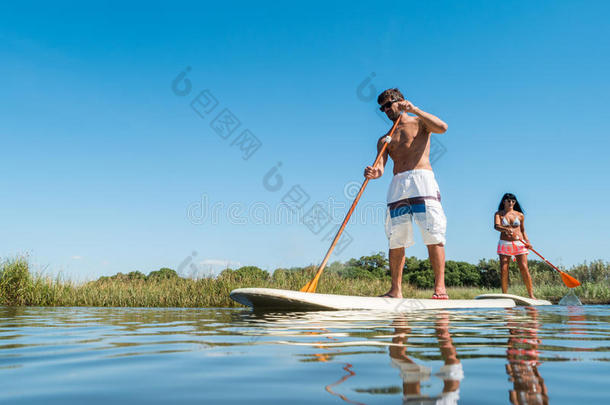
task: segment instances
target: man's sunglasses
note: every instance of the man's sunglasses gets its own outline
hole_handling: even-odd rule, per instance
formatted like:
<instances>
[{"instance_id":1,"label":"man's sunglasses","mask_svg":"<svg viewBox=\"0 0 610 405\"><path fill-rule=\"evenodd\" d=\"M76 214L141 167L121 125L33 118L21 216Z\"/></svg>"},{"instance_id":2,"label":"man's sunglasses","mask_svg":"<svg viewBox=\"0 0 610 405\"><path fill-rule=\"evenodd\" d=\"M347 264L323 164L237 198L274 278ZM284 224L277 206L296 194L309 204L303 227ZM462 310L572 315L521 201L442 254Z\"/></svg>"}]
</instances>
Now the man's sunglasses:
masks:
<instances>
[{"instance_id":1,"label":"man's sunglasses","mask_svg":"<svg viewBox=\"0 0 610 405\"><path fill-rule=\"evenodd\" d=\"M395 99L390 101L389 101L385 103L380 106L380 111L384 112L385 110L391 106L394 102L400 101L402 100Z\"/></svg>"}]
</instances>

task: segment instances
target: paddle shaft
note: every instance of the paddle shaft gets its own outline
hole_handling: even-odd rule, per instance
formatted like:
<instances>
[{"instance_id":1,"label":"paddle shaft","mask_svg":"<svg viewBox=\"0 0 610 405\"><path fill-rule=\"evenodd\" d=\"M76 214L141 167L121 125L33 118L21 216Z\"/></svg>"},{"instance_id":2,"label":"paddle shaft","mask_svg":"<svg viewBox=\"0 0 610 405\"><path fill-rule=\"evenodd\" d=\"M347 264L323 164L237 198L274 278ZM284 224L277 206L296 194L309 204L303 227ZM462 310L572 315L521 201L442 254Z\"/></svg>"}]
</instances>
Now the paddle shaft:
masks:
<instances>
[{"instance_id":1,"label":"paddle shaft","mask_svg":"<svg viewBox=\"0 0 610 405\"><path fill-rule=\"evenodd\" d=\"M326 265L340 237L364 191L370 179L365 178L343 222L331 244L321 264L314 277L301 291L306 292L315 292L318 280ZM402 117L402 113L394 124L390 132L376 158L372 166L374 168L375 168L383 156L395 130Z\"/></svg>"},{"instance_id":2,"label":"paddle shaft","mask_svg":"<svg viewBox=\"0 0 610 405\"><path fill-rule=\"evenodd\" d=\"M576 279L568 274L560 270L546 259L539 253L530 245L529 249L537 255L545 262L555 270L560 273L562 280L567 287L572 288L576 287L581 283ZM527 244L523 240L519 240L524 244Z\"/></svg>"},{"instance_id":3,"label":"paddle shaft","mask_svg":"<svg viewBox=\"0 0 610 405\"><path fill-rule=\"evenodd\" d=\"M343 222L331 244L316 274L316 278L318 278L320 273L322 272L326 265L329 259L332 252L336 246L340 237L356 206L362 194L368 183L369 179L365 179L360 188L358 193ZM382 154L385 150L387 144L382 147Z\"/></svg>"},{"instance_id":4,"label":"paddle shaft","mask_svg":"<svg viewBox=\"0 0 610 405\"><path fill-rule=\"evenodd\" d=\"M532 251L555 270L559 272L560 273L564 273L546 259L539 253L530 245L529 249ZM520 242L527 246L527 245L523 240L519 239Z\"/></svg>"}]
</instances>

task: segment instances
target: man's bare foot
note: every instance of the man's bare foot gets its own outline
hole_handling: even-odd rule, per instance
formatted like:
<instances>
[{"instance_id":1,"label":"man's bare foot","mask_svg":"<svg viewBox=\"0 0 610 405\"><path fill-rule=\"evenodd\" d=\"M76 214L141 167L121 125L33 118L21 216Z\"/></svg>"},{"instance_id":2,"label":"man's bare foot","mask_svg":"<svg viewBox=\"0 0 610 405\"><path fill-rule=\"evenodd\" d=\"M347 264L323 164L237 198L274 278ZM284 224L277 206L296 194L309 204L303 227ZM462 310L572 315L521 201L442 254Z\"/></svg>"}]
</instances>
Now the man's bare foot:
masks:
<instances>
[{"instance_id":1,"label":"man's bare foot","mask_svg":"<svg viewBox=\"0 0 610 405\"><path fill-rule=\"evenodd\" d=\"M388 298L403 298L401 293L395 294L392 293L392 291L390 291L384 294L379 296L379 297Z\"/></svg>"},{"instance_id":2,"label":"man's bare foot","mask_svg":"<svg viewBox=\"0 0 610 405\"><path fill-rule=\"evenodd\" d=\"M432 297L434 299L449 299L449 297L446 290L444 289L442 290L435 291Z\"/></svg>"}]
</instances>

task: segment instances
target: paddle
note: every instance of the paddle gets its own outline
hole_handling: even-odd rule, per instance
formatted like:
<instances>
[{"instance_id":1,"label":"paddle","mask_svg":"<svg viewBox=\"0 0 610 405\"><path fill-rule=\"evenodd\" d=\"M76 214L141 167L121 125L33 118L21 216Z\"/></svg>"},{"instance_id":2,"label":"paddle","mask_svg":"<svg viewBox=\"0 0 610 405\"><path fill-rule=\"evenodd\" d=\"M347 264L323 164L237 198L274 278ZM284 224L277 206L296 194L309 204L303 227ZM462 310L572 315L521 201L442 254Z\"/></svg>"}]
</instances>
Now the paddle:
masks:
<instances>
[{"instance_id":1,"label":"paddle","mask_svg":"<svg viewBox=\"0 0 610 405\"><path fill-rule=\"evenodd\" d=\"M530 245L529 249L537 255L555 270L560 273L562 280L567 287L572 288L576 287L580 285L579 281L573 277L565 273L560 270L546 259L539 253ZM527 246L527 245L523 240L519 239L523 244Z\"/></svg>"},{"instance_id":2,"label":"paddle","mask_svg":"<svg viewBox=\"0 0 610 405\"><path fill-rule=\"evenodd\" d=\"M335 237L322 262L313 279L306 284L300 291L303 292L315 292L317 287L318 281L333 250L339 239L363 192L369 181L369 179L365 178L353 203ZM372 166L373 168L377 165L384 153L398 124L402 117L402 113L394 124L388 136L386 136L385 141Z\"/></svg>"}]
</instances>

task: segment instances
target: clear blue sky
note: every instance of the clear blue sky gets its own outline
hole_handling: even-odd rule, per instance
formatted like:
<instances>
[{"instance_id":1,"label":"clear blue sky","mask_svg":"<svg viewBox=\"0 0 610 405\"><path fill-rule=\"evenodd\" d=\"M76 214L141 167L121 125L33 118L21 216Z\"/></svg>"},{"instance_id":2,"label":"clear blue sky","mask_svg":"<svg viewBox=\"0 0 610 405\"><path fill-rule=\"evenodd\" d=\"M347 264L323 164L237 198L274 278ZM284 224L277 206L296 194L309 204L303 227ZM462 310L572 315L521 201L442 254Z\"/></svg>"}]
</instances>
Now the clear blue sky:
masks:
<instances>
[{"instance_id":1,"label":"clear blue sky","mask_svg":"<svg viewBox=\"0 0 610 405\"><path fill-rule=\"evenodd\" d=\"M62 2L44 3L14 2L0 6L0 130L2 153L0 160L0 258L28 253L36 269L80 279L135 270L148 272L163 266L176 268L185 260L205 273L229 262L231 266L251 264L270 269L319 263L329 246L322 238L328 227L316 236L305 225L282 220L262 225L242 211L251 208L275 210L290 187L298 184L311 197L304 209L330 198L349 204L343 188L350 181L361 182L362 169L374 159L376 139L391 126L377 115L370 93L397 86L413 104L444 119L449 125L448 133L435 136L447 151L434 164L448 220L447 259L473 261L494 256L498 235L492 228L492 215L504 191L516 193L526 212L526 228L535 247L557 264L569 265L595 259L609 260L607 206L609 198L608 121L610 54L609 3L604 1L406 2L359 3L351 1L289 4L200 2L170 4L109 2L95 6ZM354 241L332 260L343 260L387 249L382 223L351 223L346 230ZM241 121L240 127L225 141L209 125L225 107ZM389 174L370 183L361 202L362 207L384 203ZM189 105L204 88L218 100L218 107L202 119ZM247 161L233 141L247 128L263 143ZM190 94L178 97L172 90L172 80L189 65ZM283 186L276 192L263 187L263 176L279 162ZM222 205L218 219L187 216L202 198L209 208ZM426 257L420 238L407 255ZM245 225L227 219L228 211L245 220ZM345 210L337 209L333 222L340 222Z\"/></svg>"}]
</instances>

